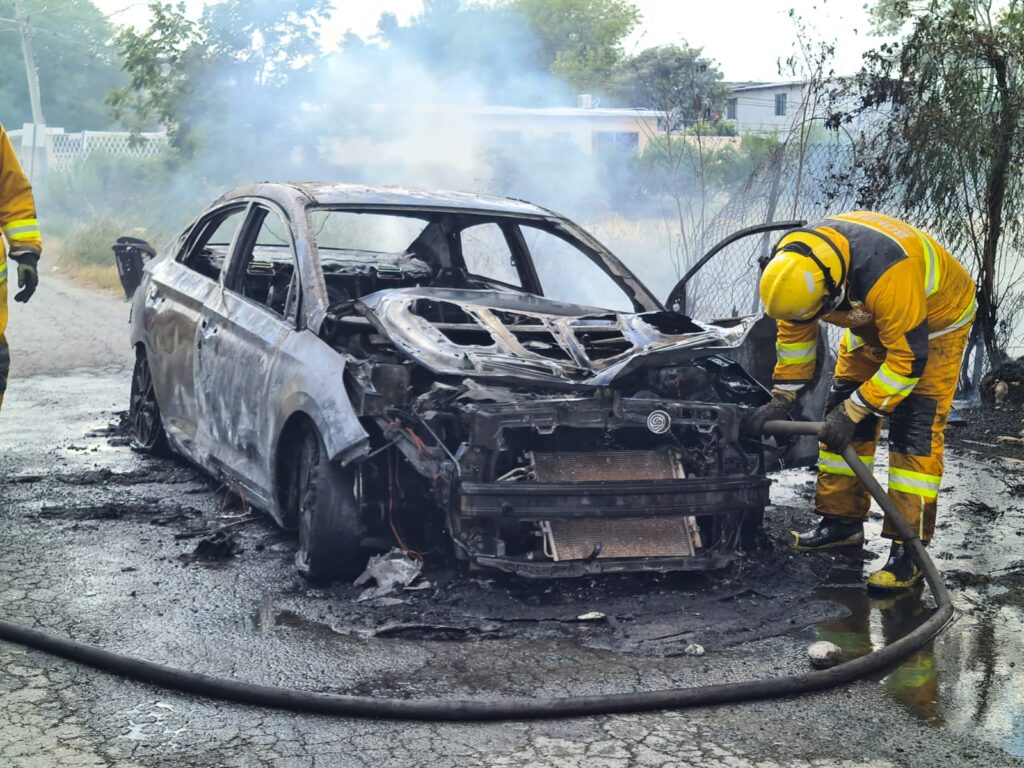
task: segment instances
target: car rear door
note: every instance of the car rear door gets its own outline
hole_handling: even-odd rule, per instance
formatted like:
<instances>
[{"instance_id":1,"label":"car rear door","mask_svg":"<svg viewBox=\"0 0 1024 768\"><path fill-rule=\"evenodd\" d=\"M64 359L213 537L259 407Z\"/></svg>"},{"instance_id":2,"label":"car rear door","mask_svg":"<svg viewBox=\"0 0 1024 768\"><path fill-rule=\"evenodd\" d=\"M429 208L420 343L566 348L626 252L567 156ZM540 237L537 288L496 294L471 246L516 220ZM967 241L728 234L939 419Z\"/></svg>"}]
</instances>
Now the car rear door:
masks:
<instances>
[{"instance_id":1,"label":"car rear door","mask_svg":"<svg viewBox=\"0 0 1024 768\"><path fill-rule=\"evenodd\" d=\"M196 385L201 430L210 458L266 506L272 499L272 475L269 458L271 439L280 416L274 381L280 378L281 365L298 365L283 349L290 348L289 337L296 335L299 289L294 242L284 212L269 203L253 202L232 253L222 289L204 306L196 344Z\"/></svg>"},{"instance_id":2,"label":"car rear door","mask_svg":"<svg viewBox=\"0 0 1024 768\"><path fill-rule=\"evenodd\" d=\"M198 421L195 387L195 344L204 307L218 291L222 268L242 222L247 206L246 202L225 205L201 217L192 227L175 257L154 263L145 299L144 317L149 345L147 353L164 422L171 437L190 455L194 455Z\"/></svg>"}]
</instances>

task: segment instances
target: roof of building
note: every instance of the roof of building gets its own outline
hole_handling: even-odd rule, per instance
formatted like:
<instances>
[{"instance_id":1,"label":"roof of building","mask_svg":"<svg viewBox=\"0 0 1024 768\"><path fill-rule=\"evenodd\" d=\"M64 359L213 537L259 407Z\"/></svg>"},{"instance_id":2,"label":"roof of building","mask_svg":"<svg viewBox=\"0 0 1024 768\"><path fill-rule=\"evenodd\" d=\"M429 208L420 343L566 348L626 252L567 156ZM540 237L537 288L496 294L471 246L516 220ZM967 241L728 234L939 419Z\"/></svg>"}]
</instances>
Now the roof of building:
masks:
<instances>
[{"instance_id":1,"label":"roof of building","mask_svg":"<svg viewBox=\"0 0 1024 768\"><path fill-rule=\"evenodd\" d=\"M366 106L366 110L378 113L386 113L392 111L414 112L418 113L461 114L476 116L524 117L535 118L579 118L583 119L626 118L658 118L664 115L663 110L629 107L602 107L554 106L536 107L477 104L473 105L434 103L412 103L400 106L382 103L374 103Z\"/></svg>"},{"instance_id":2,"label":"roof of building","mask_svg":"<svg viewBox=\"0 0 1024 768\"><path fill-rule=\"evenodd\" d=\"M790 81L755 83L739 83L729 85L730 92L734 93L759 90L770 90L784 88L801 87L806 84L806 80L794 80Z\"/></svg>"},{"instance_id":3,"label":"roof of building","mask_svg":"<svg viewBox=\"0 0 1024 768\"><path fill-rule=\"evenodd\" d=\"M603 118L657 118L662 116L663 112L651 109L631 108L610 108L593 107L589 108L575 107L519 107L511 106L483 105L469 108L466 110L478 115L516 116L538 117Z\"/></svg>"}]
</instances>

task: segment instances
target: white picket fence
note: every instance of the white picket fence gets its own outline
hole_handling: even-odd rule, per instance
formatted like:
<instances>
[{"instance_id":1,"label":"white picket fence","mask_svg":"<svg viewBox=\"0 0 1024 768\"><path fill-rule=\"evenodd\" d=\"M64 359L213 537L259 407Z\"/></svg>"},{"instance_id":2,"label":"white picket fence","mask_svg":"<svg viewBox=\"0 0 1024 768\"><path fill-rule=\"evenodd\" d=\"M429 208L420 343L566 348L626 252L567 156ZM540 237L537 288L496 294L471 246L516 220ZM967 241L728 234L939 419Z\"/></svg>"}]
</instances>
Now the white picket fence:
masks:
<instances>
[{"instance_id":1,"label":"white picket fence","mask_svg":"<svg viewBox=\"0 0 1024 768\"><path fill-rule=\"evenodd\" d=\"M46 162L45 167L50 172L66 173L72 170L76 164L97 153L115 157L142 158L158 157L167 150L169 144L166 132L150 132L133 134L129 132L85 131L78 133L66 133L62 128L45 127L45 145L41 133L32 130L31 124L22 129L10 131L9 135L16 150L21 156L23 165L35 146L35 152L45 151Z\"/></svg>"}]
</instances>

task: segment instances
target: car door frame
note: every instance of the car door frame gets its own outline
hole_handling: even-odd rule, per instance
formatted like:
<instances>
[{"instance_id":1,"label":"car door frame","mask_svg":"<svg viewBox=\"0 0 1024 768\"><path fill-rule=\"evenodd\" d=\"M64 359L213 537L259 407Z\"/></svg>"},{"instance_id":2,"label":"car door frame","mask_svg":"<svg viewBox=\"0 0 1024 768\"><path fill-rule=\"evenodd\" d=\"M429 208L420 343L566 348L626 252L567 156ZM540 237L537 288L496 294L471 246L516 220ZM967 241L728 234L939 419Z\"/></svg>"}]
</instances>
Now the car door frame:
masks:
<instances>
[{"instance_id":1,"label":"car door frame","mask_svg":"<svg viewBox=\"0 0 1024 768\"><path fill-rule=\"evenodd\" d=\"M198 418L194 377L195 361L195 343L204 306L216 291L219 282L193 268L186 262L204 236L213 234L227 216L240 211L245 216L246 205L231 201L203 213L173 244L174 251L165 258L153 262L141 307L142 317L140 340L144 345L153 379L155 394L160 405L166 431L173 444L184 454L194 458L196 454L195 440L198 429ZM241 222L227 248L224 266L229 262L230 254L241 228ZM172 302L176 317L165 323L169 311L168 302Z\"/></svg>"},{"instance_id":2,"label":"car door frame","mask_svg":"<svg viewBox=\"0 0 1024 768\"><path fill-rule=\"evenodd\" d=\"M493 282L512 289L529 293L539 294L540 283L516 222L511 221L507 218L468 217L464 216L454 218L453 237L449 246L453 256L469 276ZM497 227L509 252L509 256L521 284L515 285L487 275L483 275L472 271L466 261L463 249L463 234L472 228L491 224Z\"/></svg>"},{"instance_id":3,"label":"car door frame","mask_svg":"<svg viewBox=\"0 0 1024 768\"><path fill-rule=\"evenodd\" d=\"M259 462L249 462L248 468L224 459L207 453L205 466L239 485L254 503L286 527L292 527L298 522L288 517L280 502L277 472L281 458L278 454L284 440L286 428L297 418L309 419L318 430L331 459L345 464L368 452L369 438L350 402L344 380L347 357L330 347L311 326L310 315L317 316L318 301L326 292L313 238L304 207L297 205L291 210L277 202L260 196L245 197L249 209L224 268L217 301L208 308L208 316L245 305L282 326L285 332L274 359L253 388L255 402L266 402L266 420L258 448ZM252 211L257 204L279 215L288 226L295 260L296 298L293 315L286 319L228 287L228 275L235 275L248 229L253 226Z\"/></svg>"},{"instance_id":4,"label":"car door frame","mask_svg":"<svg viewBox=\"0 0 1024 768\"><path fill-rule=\"evenodd\" d=\"M208 461L222 474L240 485L264 508L274 505L272 466L268 460L277 421L272 394L280 350L286 346L287 337L300 331L303 283L294 226L286 210L273 201L263 198L246 198L247 210L223 269L218 289L204 307L196 342L196 384L203 448ZM286 226L294 267L287 315L279 315L264 305L245 296L233 287L242 267L241 261L251 239L257 237L266 215L277 214ZM235 357L255 354L262 363L257 376L239 377ZM229 407L229 397L235 407Z\"/></svg>"}]
</instances>

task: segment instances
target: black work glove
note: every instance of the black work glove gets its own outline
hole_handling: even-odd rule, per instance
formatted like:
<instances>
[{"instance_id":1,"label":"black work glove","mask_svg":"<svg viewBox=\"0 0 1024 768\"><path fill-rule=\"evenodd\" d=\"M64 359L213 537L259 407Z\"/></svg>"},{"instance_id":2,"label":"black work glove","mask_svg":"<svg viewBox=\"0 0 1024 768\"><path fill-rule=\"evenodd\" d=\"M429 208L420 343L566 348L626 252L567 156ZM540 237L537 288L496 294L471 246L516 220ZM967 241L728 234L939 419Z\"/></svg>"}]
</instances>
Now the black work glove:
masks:
<instances>
[{"instance_id":1,"label":"black work glove","mask_svg":"<svg viewBox=\"0 0 1024 768\"><path fill-rule=\"evenodd\" d=\"M16 302L27 303L37 289L38 283L38 275L37 266L40 255L34 251L23 250L10 252L10 258L18 263L18 287L22 289L14 297Z\"/></svg>"},{"instance_id":2,"label":"black work glove","mask_svg":"<svg viewBox=\"0 0 1024 768\"><path fill-rule=\"evenodd\" d=\"M824 424L819 434L819 440L827 447L830 452L840 454L851 444L856 424L847 413L842 403L827 414Z\"/></svg>"},{"instance_id":3,"label":"black work glove","mask_svg":"<svg viewBox=\"0 0 1024 768\"><path fill-rule=\"evenodd\" d=\"M768 421L787 419L795 404L795 398L787 398L781 395L775 394L769 403L761 406L746 415L741 423L741 432L744 436L756 439L761 439L764 426Z\"/></svg>"}]
</instances>

